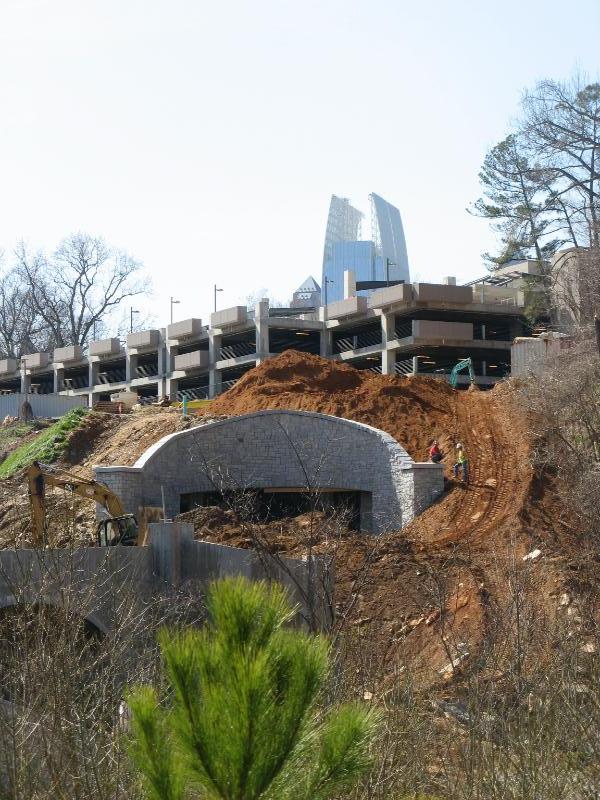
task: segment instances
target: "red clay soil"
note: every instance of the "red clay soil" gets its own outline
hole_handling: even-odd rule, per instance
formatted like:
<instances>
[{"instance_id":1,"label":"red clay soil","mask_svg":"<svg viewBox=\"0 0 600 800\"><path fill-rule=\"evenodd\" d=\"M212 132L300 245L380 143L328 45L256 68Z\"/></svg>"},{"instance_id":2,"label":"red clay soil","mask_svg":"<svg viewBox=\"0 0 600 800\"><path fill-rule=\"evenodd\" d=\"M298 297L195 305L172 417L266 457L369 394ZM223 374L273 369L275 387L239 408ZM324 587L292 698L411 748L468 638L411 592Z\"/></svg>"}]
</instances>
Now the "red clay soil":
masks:
<instances>
[{"instance_id":1,"label":"red clay soil","mask_svg":"<svg viewBox=\"0 0 600 800\"><path fill-rule=\"evenodd\" d=\"M249 372L229 390L211 403L211 413L237 415L259 410L281 408L322 412L366 423L387 431L404 446L415 460L425 460L431 439L439 438L442 445L448 447L455 432L455 393L446 382L418 377L410 379L384 376L357 370L345 364L290 350L264 363Z\"/></svg>"},{"instance_id":2,"label":"red clay soil","mask_svg":"<svg viewBox=\"0 0 600 800\"><path fill-rule=\"evenodd\" d=\"M504 388L489 392L453 390L446 381L431 378L383 376L315 356L294 351L287 351L246 374L234 387L211 403L211 413L237 415L265 409L297 409L331 414L372 425L392 435L416 461L428 461L428 447L435 437L445 454L446 477L451 479L454 445L458 440L466 447L471 473L468 487L453 483L443 502L429 510L411 527L409 535L423 542L445 542L481 537L511 515L515 515L527 497L532 474L524 419L513 408L510 390Z\"/></svg>"},{"instance_id":3,"label":"red clay soil","mask_svg":"<svg viewBox=\"0 0 600 800\"><path fill-rule=\"evenodd\" d=\"M233 388L210 404L214 414L235 415L266 409L297 409L333 414L369 424L390 433L418 461L425 461L431 439L437 438L445 455L447 490L442 499L404 529L377 538L353 533L325 534L312 543L313 550L335 554L336 596L339 618L353 629L381 670L383 686L407 658L421 663L427 682L446 681L453 673L450 656L466 670L486 637L493 608L508 604L507 577L509 565L543 542L554 557L535 562L528 579L542 616L556 614L556 597L567 586L561 564L572 556L558 547L554 514L544 510L555 501L532 488L534 480L526 422L509 381L489 392L453 390L446 382L432 378L383 376L310 355L287 351L247 373ZM309 545L306 533L290 522L265 528L259 533L267 547L294 555L304 553ZM470 465L470 480L467 487L451 478L454 444L458 439L465 445ZM242 546L253 546L233 536L231 526L209 530L204 526L200 537Z\"/></svg>"},{"instance_id":4,"label":"red clay soil","mask_svg":"<svg viewBox=\"0 0 600 800\"><path fill-rule=\"evenodd\" d=\"M255 527L251 534L232 515L191 513L197 537L243 547L261 546L279 553L300 556L310 550L333 556L338 624L345 642L356 643L366 674L378 668L381 680L370 688L383 690L408 661L421 666L423 683L445 682L453 673L450 657L465 671L475 667L478 653L489 638L497 608L510 603L507 574L511 563L525 564L539 620L557 613L558 597L578 589L573 576L586 576L589 596L597 596L593 575L576 552L576 534L564 518L549 481L535 476L530 465L530 444L524 419L510 381L489 392L453 390L446 382L431 378L382 376L310 355L288 351L249 371L234 387L211 403L210 414L235 415L266 409L300 409L337 415L372 425L391 434L417 462L426 460L430 440L437 438L446 456L447 489L442 499L402 530L377 537L351 532L312 515ZM65 467L89 475L93 464L131 464L157 439L190 424L175 411L154 410L120 417L91 414L85 428L74 436L65 455ZM26 545L30 526L26 487L17 479L0 483L0 540L5 546ZM88 542L93 526L94 505L63 494L56 498L56 513L64 523L56 539ZM466 487L451 478L454 443L460 439L469 455L471 479ZM521 562L522 556L538 546L544 553L536 562Z\"/></svg>"}]
</instances>

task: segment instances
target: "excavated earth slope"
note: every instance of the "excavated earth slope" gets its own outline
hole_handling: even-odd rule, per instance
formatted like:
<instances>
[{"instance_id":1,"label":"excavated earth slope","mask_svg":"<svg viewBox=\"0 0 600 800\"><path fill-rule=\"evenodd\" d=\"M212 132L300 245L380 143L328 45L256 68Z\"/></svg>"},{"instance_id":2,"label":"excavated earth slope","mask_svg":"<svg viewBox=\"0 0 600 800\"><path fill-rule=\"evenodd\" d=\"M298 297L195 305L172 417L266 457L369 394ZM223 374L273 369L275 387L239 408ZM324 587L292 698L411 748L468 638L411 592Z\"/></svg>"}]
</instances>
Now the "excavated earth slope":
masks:
<instances>
[{"instance_id":1,"label":"excavated earth slope","mask_svg":"<svg viewBox=\"0 0 600 800\"><path fill-rule=\"evenodd\" d=\"M525 421L510 381L489 392L453 390L446 382L431 378L382 376L310 355L288 351L248 372L234 387L211 403L210 414L237 415L263 409L302 409L337 415L376 426L395 437L417 462L426 460L429 442L436 437L446 455L447 489L442 498L406 528L377 537L352 532L316 513L247 528L232 512L202 509L181 516L194 522L197 538L299 556L311 551L333 556L338 626L346 642L354 642L366 675L380 674L374 690L383 690L409 660L427 684L446 681L455 674L449 659L454 660L457 675L476 668L477 658L496 629L495 620L500 611L511 604L511 577L515 563L526 566L527 589L540 627L567 606L560 598L576 596L579 575L586 567L578 557L571 526L553 496L551 482L534 476ZM191 423L172 410L149 410L119 417L91 413L84 428L73 436L63 466L89 476L93 464L132 464L154 441ZM29 530L26 487L16 479L0 483L0 534L6 547L27 543ZM93 504L59 493L54 496L53 522L57 541L88 541L93 525ZM471 479L467 487L452 480L452 448L458 439L465 445L470 461ZM538 547L543 554L525 563L522 557Z\"/></svg>"},{"instance_id":2,"label":"excavated earth slope","mask_svg":"<svg viewBox=\"0 0 600 800\"><path fill-rule=\"evenodd\" d=\"M514 603L515 564L524 572L519 580L532 604L531 616L538 630L567 608L565 596L575 620L577 576L584 567L570 523L553 495L551 480L537 478L531 465L531 444L516 390L509 381L488 392L454 390L444 381L432 378L384 376L290 350L250 371L232 389L215 400L210 410L216 414L240 414L262 409L289 408L333 414L379 427L395 437L416 461L425 461L431 440L437 438L445 455L447 489L442 499L401 531L378 537L319 530L309 519L258 534L265 544L298 556L309 547L335 555L336 595L339 625L354 628L363 653L368 653L370 673L376 664L383 685L407 663L420 664L425 682L445 681L454 674L450 658L466 672L498 629L497 621ZM452 479L453 445L460 440L466 448L471 466L468 487ZM202 533L203 538L228 541L230 534L217 528ZM535 548L543 555L523 561ZM244 541L229 541L243 547Z\"/></svg>"}]
</instances>

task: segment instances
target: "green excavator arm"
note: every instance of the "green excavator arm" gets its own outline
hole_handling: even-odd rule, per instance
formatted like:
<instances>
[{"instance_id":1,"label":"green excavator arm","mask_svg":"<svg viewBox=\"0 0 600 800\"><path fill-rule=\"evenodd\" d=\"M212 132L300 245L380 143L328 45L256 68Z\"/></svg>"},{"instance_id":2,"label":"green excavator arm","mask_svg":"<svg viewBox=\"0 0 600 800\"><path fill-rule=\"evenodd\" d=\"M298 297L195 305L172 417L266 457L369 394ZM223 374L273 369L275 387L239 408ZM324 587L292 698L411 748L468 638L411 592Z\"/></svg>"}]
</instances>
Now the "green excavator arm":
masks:
<instances>
[{"instance_id":1,"label":"green excavator arm","mask_svg":"<svg viewBox=\"0 0 600 800\"><path fill-rule=\"evenodd\" d=\"M458 374L464 370L468 369L470 380L473 385L475 380L475 376L473 368L472 359L469 357L457 363L451 372L449 382L452 387L456 388L458 381Z\"/></svg>"}]
</instances>

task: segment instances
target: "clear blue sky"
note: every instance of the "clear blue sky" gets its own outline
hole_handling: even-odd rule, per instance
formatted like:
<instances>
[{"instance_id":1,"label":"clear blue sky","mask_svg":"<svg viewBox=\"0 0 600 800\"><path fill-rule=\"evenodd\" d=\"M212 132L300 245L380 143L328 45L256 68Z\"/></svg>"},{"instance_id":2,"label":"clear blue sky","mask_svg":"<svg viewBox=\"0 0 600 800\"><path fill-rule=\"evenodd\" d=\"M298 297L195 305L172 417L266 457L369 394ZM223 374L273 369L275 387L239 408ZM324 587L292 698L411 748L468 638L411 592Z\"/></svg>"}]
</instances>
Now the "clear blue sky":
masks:
<instances>
[{"instance_id":1,"label":"clear blue sky","mask_svg":"<svg viewBox=\"0 0 600 800\"><path fill-rule=\"evenodd\" d=\"M366 0L1 0L0 9L0 246L9 252L20 237L37 246L53 247L66 233L85 229L123 247L145 263L155 291L145 306L166 324L171 293L181 300L177 317L209 314L214 280L224 289L218 303L231 306L263 286L283 300L310 272L319 280L326 213L331 193L347 196L366 212L368 192L376 191L401 209L413 277L431 281L452 273L464 281L482 272L480 253L492 244L486 223L469 216L464 208L479 195L477 174L486 149L503 137L523 89L542 77L567 78L576 67L596 78L599 72L600 8L599 0L507 0L503 2Z\"/></svg>"}]
</instances>

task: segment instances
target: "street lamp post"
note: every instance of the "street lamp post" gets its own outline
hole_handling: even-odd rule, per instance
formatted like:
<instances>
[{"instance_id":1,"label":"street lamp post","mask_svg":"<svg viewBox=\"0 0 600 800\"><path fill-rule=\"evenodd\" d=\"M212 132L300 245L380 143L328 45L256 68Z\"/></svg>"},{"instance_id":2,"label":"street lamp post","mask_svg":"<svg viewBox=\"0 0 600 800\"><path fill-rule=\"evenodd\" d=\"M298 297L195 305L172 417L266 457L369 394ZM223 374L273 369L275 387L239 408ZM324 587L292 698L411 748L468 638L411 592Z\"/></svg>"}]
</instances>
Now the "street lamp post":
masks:
<instances>
[{"instance_id":1,"label":"street lamp post","mask_svg":"<svg viewBox=\"0 0 600 800\"><path fill-rule=\"evenodd\" d=\"M223 290L222 288L218 288L216 283L215 285L214 283L214 310L216 313L217 309L217 292L222 292Z\"/></svg>"},{"instance_id":2,"label":"street lamp post","mask_svg":"<svg viewBox=\"0 0 600 800\"><path fill-rule=\"evenodd\" d=\"M179 302L181 301L174 299L171 295L170 300L170 321L171 325L173 322L173 305L181 303Z\"/></svg>"},{"instance_id":3,"label":"street lamp post","mask_svg":"<svg viewBox=\"0 0 600 800\"><path fill-rule=\"evenodd\" d=\"M130 307L130 332L133 332L133 318L134 314L140 314L139 310L136 310L132 307Z\"/></svg>"}]
</instances>

